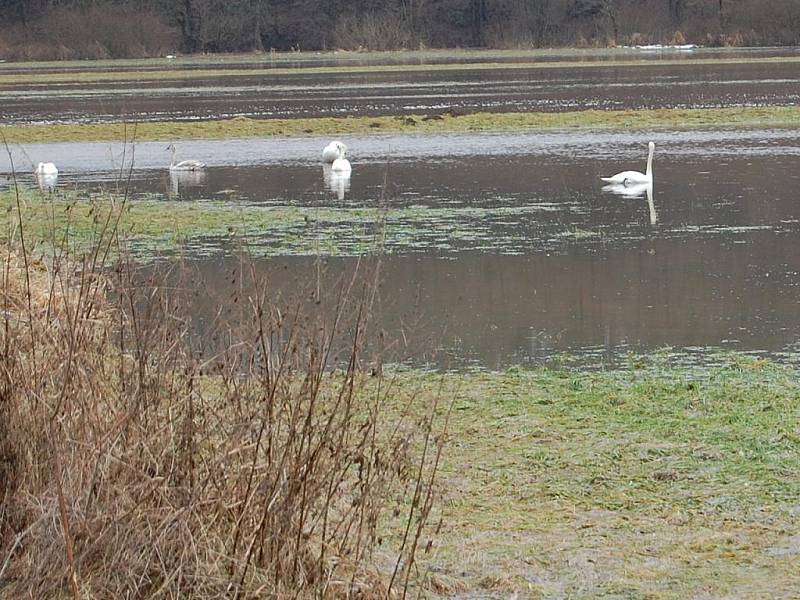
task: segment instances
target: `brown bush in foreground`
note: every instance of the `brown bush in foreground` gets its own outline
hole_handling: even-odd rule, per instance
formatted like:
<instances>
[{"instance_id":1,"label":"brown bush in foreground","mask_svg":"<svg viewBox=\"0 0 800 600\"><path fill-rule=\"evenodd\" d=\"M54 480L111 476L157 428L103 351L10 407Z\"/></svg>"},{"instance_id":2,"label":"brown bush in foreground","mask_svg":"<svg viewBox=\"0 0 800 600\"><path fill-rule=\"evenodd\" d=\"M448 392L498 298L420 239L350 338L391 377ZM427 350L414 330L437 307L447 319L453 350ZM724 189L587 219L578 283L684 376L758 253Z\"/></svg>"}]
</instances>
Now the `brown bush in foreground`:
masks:
<instances>
[{"instance_id":1,"label":"brown bush in foreground","mask_svg":"<svg viewBox=\"0 0 800 600\"><path fill-rule=\"evenodd\" d=\"M352 278L328 296L334 305L330 320L303 315L298 305L270 300L265 282L246 299L232 285L231 302L243 305L241 328L211 326L217 349L212 354L192 342L192 325L179 292L165 290L152 275L143 281L130 263L111 270L101 268L111 241L76 260L65 251L55 251L42 262L34 262L23 246L3 246L0 286L0 550L0 597L102 598L120 597L388 597L406 594L418 546L429 519L441 439L433 433L435 406L417 407L412 393L401 398L377 369L371 378L361 373L374 278Z\"/></svg>"}]
</instances>

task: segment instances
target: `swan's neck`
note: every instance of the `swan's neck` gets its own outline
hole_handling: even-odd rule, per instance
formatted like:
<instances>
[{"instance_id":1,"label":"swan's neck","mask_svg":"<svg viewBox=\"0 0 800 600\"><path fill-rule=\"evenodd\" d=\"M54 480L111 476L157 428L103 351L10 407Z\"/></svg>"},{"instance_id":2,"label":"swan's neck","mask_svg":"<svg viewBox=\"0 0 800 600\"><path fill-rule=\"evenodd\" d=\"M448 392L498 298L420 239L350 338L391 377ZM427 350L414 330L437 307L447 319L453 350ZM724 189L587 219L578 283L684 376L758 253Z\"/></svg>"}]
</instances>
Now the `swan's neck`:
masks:
<instances>
[{"instance_id":1,"label":"swan's neck","mask_svg":"<svg viewBox=\"0 0 800 600\"><path fill-rule=\"evenodd\" d=\"M172 167L175 165L175 161L176 149L172 146L171 153L171 160L170 167ZM649 172L649 162L648 164L648 174Z\"/></svg>"},{"instance_id":2,"label":"swan's neck","mask_svg":"<svg viewBox=\"0 0 800 600\"><path fill-rule=\"evenodd\" d=\"M654 149L651 147L649 150L647 164L646 169L646 173L645 173L647 178L652 179L652 164Z\"/></svg>"}]
</instances>

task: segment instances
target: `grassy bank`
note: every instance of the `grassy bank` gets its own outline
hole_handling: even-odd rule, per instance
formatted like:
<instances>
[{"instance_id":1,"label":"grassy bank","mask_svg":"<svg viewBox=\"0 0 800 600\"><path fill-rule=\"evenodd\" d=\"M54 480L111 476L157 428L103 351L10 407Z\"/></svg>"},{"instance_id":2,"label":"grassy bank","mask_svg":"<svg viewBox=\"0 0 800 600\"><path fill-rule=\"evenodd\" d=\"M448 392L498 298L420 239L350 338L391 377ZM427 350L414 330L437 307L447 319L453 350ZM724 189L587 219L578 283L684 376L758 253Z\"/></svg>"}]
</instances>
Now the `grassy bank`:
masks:
<instances>
[{"instance_id":1,"label":"grassy bank","mask_svg":"<svg viewBox=\"0 0 800 600\"><path fill-rule=\"evenodd\" d=\"M430 562L432 583L449 593L468 592L495 596L680 599L692 597L791 598L800 587L798 526L800 522L800 372L763 361L731 355L724 366L691 371L652 362L619 371L596 373L542 370L447 376L457 400L451 423L451 441L441 471L446 527ZM422 376L410 374L407 384Z\"/></svg>"},{"instance_id":2,"label":"grassy bank","mask_svg":"<svg viewBox=\"0 0 800 600\"><path fill-rule=\"evenodd\" d=\"M357 135L380 133L442 133L541 130L573 128L610 129L689 129L721 127L800 127L800 107L745 107L710 109L671 109L607 111L597 110L562 112L497 113L483 112L461 115L450 114L328 118L266 119L238 118L208 121L178 121L127 123L58 124L46 125L0 125L0 135L9 143L24 143L112 141L135 138L141 140L214 139L256 137L287 137L321 135Z\"/></svg>"}]
</instances>

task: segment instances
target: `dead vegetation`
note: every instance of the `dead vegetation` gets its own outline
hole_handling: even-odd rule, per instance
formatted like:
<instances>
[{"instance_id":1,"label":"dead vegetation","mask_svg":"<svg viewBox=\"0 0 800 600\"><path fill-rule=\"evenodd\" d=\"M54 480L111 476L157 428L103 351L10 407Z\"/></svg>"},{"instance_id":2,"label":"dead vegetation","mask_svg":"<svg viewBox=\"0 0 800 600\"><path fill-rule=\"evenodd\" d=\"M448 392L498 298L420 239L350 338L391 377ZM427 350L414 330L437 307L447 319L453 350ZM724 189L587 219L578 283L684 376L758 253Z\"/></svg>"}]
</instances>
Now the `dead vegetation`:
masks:
<instances>
[{"instance_id":1,"label":"dead vegetation","mask_svg":"<svg viewBox=\"0 0 800 600\"><path fill-rule=\"evenodd\" d=\"M233 0L185 0L181 2L134 2L130 0L38 0L34 2L11 1L0 15L0 59L28 60L160 56L179 50L188 54L200 53L329 50L333 49L366 50L481 47L492 48L603 47L632 44L669 43L677 30L686 42L707 45L796 45L800 40L800 4L795 0L546 0L443 0L374 2L330 0L321 8L312 2Z\"/></svg>"},{"instance_id":2,"label":"dead vegetation","mask_svg":"<svg viewBox=\"0 0 800 600\"><path fill-rule=\"evenodd\" d=\"M331 309L309 316L299 304L272 298L268 282L254 280L245 298L238 277L247 277L247 262L233 278L219 315L236 306L240 318L207 323L201 339L182 299L197 292L189 274L143 274L122 259L113 269L105 266L111 245L120 243L108 222L98 224L98 243L92 251L76 257L59 245L36 261L22 239L3 246L0 291L0 597L109 598L401 597L416 580L415 557L427 539L433 500L433 483L442 443L434 403L420 408L413 393L400 396L379 369L379 356L368 356L366 342L378 268L364 269L318 299Z\"/></svg>"},{"instance_id":3,"label":"dead vegetation","mask_svg":"<svg viewBox=\"0 0 800 600\"><path fill-rule=\"evenodd\" d=\"M77 10L73 7L57 6L33 21L13 23L4 27L0 35L0 58L19 60L61 60L80 59L141 58L151 56L162 56L174 50L179 42L176 29L167 25L155 13L118 5L99 6L93 5Z\"/></svg>"}]
</instances>

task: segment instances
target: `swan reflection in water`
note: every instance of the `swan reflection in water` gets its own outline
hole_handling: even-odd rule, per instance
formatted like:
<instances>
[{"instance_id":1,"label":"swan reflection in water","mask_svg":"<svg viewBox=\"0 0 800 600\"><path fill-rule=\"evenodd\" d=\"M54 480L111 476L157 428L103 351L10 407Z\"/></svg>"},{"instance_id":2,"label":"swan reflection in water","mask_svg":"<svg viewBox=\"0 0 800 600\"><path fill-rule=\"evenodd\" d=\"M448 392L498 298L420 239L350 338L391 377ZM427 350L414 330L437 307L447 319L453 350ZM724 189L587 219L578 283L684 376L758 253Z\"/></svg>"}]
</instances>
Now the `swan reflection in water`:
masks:
<instances>
[{"instance_id":1,"label":"swan reflection in water","mask_svg":"<svg viewBox=\"0 0 800 600\"><path fill-rule=\"evenodd\" d=\"M170 190L170 197L179 196L189 190L189 189L203 187L207 179L207 173L203 170L196 170L192 171L186 170L169 170Z\"/></svg>"},{"instance_id":2,"label":"swan reflection in water","mask_svg":"<svg viewBox=\"0 0 800 600\"><path fill-rule=\"evenodd\" d=\"M39 162L34 171L38 186L41 191L50 193L53 192L56 186L59 172L55 164L51 162Z\"/></svg>"},{"instance_id":3,"label":"swan reflection in water","mask_svg":"<svg viewBox=\"0 0 800 600\"><path fill-rule=\"evenodd\" d=\"M51 193L55 190L58 180L58 173L46 173L36 172L35 174L38 186L41 192Z\"/></svg>"},{"instance_id":4,"label":"swan reflection in water","mask_svg":"<svg viewBox=\"0 0 800 600\"><path fill-rule=\"evenodd\" d=\"M344 200L346 192L350 191L351 182L350 177L352 172L348 171L334 171L329 164L323 164L323 179L326 188L336 195L339 200Z\"/></svg>"},{"instance_id":5,"label":"swan reflection in water","mask_svg":"<svg viewBox=\"0 0 800 600\"><path fill-rule=\"evenodd\" d=\"M649 210L650 222L654 226L657 222L657 215L653 200L653 184L651 180L650 182L634 183L612 183L602 187L602 191L609 192L628 198L639 198L646 196Z\"/></svg>"}]
</instances>

